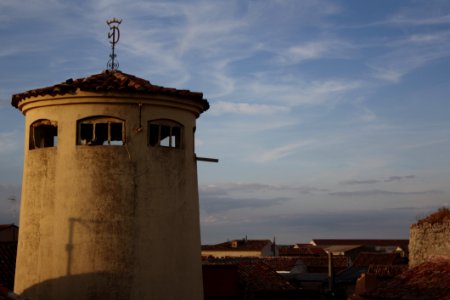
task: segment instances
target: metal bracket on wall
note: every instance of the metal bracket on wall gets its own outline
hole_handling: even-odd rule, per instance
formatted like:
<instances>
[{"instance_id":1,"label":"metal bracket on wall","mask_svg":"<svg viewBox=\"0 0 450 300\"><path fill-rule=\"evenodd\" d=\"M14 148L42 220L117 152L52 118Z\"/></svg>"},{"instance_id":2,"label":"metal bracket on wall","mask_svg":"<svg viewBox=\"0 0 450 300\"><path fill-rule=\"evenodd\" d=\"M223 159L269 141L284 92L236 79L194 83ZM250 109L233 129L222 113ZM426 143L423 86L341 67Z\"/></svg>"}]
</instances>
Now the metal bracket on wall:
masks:
<instances>
[{"instance_id":1,"label":"metal bracket on wall","mask_svg":"<svg viewBox=\"0 0 450 300\"><path fill-rule=\"evenodd\" d=\"M198 161L210 162L217 163L219 162L219 159L213 158L199 157L195 155L195 159Z\"/></svg>"}]
</instances>

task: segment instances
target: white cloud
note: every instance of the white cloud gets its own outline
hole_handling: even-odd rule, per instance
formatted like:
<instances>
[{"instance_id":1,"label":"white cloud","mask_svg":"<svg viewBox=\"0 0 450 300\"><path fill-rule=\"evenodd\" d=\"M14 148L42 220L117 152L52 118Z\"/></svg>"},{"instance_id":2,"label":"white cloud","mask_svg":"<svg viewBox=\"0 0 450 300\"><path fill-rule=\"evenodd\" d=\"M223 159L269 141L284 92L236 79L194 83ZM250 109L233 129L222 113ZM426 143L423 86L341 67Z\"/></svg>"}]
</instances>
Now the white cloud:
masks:
<instances>
[{"instance_id":1,"label":"white cloud","mask_svg":"<svg viewBox=\"0 0 450 300\"><path fill-rule=\"evenodd\" d=\"M293 154L300 148L310 145L313 142L307 141L302 141L304 142L293 143L284 145L270 150L255 154L252 160L259 163L266 163L284 158Z\"/></svg>"},{"instance_id":2,"label":"white cloud","mask_svg":"<svg viewBox=\"0 0 450 300\"><path fill-rule=\"evenodd\" d=\"M332 58L349 58L351 52L355 47L341 41L336 40L324 39L312 41L305 43L291 46L286 50L280 50L279 59L278 57L277 61L284 65L300 63L309 60L325 58L325 57Z\"/></svg>"},{"instance_id":3,"label":"white cloud","mask_svg":"<svg viewBox=\"0 0 450 300\"><path fill-rule=\"evenodd\" d=\"M373 77L392 82L399 82L403 76L424 66L434 63L440 59L450 57L448 50L450 46L450 32L446 31L432 34L413 34L405 38L391 41L387 47L388 51L384 54L377 57L368 62L368 66L373 70Z\"/></svg>"},{"instance_id":4,"label":"white cloud","mask_svg":"<svg viewBox=\"0 0 450 300\"><path fill-rule=\"evenodd\" d=\"M323 54L327 53L330 48L328 44L321 42L311 42L304 45L294 46L289 48L286 53L290 61L296 63L306 60L317 58L321 57Z\"/></svg>"},{"instance_id":5,"label":"white cloud","mask_svg":"<svg viewBox=\"0 0 450 300\"><path fill-rule=\"evenodd\" d=\"M372 67L372 68L374 72L374 77L382 80L392 82L394 83L399 82L403 75L406 74L406 70L396 69L391 68L393 67L386 67L384 68L380 66L378 67Z\"/></svg>"},{"instance_id":6,"label":"white cloud","mask_svg":"<svg viewBox=\"0 0 450 300\"><path fill-rule=\"evenodd\" d=\"M371 110L367 108L364 108L362 114L360 116L360 120L364 122L372 122L378 119L377 115Z\"/></svg>"},{"instance_id":7,"label":"white cloud","mask_svg":"<svg viewBox=\"0 0 450 300\"><path fill-rule=\"evenodd\" d=\"M260 81L254 81L247 86L252 94L257 95L258 99L262 99L276 103L283 103L290 106L305 105L316 105L338 101L340 96L346 93L362 88L365 84L361 81L357 80L330 80L306 82L301 80L291 79L286 80L284 78L282 82L276 83Z\"/></svg>"},{"instance_id":8,"label":"white cloud","mask_svg":"<svg viewBox=\"0 0 450 300\"><path fill-rule=\"evenodd\" d=\"M450 24L450 14L447 14L439 16L425 17L421 15L417 16L411 16L403 14L399 14L392 17L383 23L387 24L406 25L424 26L427 25L437 25Z\"/></svg>"},{"instance_id":9,"label":"white cloud","mask_svg":"<svg viewBox=\"0 0 450 300\"><path fill-rule=\"evenodd\" d=\"M227 113L246 114L264 115L269 114L288 112L290 108L283 106L279 106L262 104L242 103L236 103L220 101L211 105L211 109L210 113L216 115Z\"/></svg>"}]
</instances>

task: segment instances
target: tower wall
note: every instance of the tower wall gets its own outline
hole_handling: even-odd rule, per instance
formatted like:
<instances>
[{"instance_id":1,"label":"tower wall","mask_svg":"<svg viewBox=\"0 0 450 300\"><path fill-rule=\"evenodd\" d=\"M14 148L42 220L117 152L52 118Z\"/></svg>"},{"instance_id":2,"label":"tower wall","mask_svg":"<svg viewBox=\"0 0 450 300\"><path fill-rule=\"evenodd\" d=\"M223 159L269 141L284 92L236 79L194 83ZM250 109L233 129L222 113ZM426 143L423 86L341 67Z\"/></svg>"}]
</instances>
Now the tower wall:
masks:
<instances>
[{"instance_id":1,"label":"tower wall","mask_svg":"<svg viewBox=\"0 0 450 300\"><path fill-rule=\"evenodd\" d=\"M202 299L202 289L197 174L194 147L194 128L199 109L194 105L173 97L156 97L116 94L100 94L78 91L76 95L51 97L41 96L25 100L20 106L26 117L25 153L20 230L15 291L33 299ZM125 144L110 146L77 145L77 121L94 116L106 116L125 120ZM147 120L168 119L180 123L183 129L181 149L149 146ZM57 123L57 145L53 147L29 150L31 123L41 119L47 119Z\"/></svg>"}]
</instances>

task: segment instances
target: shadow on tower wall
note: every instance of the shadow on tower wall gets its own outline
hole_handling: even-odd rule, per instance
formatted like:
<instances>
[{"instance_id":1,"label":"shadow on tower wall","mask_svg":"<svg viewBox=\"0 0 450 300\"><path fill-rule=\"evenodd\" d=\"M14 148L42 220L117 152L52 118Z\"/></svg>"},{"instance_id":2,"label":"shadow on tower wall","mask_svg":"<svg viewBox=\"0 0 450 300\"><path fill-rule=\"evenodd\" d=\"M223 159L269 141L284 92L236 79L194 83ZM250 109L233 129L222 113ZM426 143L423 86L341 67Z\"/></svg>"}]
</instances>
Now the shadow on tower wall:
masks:
<instances>
[{"instance_id":1,"label":"shadow on tower wall","mask_svg":"<svg viewBox=\"0 0 450 300\"><path fill-rule=\"evenodd\" d=\"M44 281L28 288L21 294L29 299L36 300L55 300L66 299L64 300L79 299L91 300L98 299L129 299L131 295L130 296L131 287L124 282L124 274L100 272L96 273L93 273L65 276Z\"/></svg>"}]
</instances>

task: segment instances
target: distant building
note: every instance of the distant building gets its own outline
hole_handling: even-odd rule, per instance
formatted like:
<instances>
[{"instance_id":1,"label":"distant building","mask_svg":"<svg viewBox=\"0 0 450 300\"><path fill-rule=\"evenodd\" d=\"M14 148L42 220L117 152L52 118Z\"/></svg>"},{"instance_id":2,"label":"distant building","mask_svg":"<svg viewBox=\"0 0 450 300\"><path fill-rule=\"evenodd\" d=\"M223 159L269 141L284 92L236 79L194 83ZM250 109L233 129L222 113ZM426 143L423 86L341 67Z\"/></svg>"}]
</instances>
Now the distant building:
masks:
<instances>
[{"instance_id":1,"label":"distant building","mask_svg":"<svg viewBox=\"0 0 450 300\"><path fill-rule=\"evenodd\" d=\"M394 252L399 253L403 256L408 256L408 248L409 240L399 239L314 239L310 241L310 244L324 249L332 247L341 246L364 246L365 251L372 251L390 253Z\"/></svg>"},{"instance_id":2,"label":"distant building","mask_svg":"<svg viewBox=\"0 0 450 300\"><path fill-rule=\"evenodd\" d=\"M13 224L4 224L0 225L0 242L17 242L18 238L18 234L19 230L18 226L17 226Z\"/></svg>"},{"instance_id":3,"label":"distant building","mask_svg":"<svg viewBox=\"0 0 450 300\"><path fill-rule=\"evenodd\" d=\"M252 240L245 238L238 240L234 240L218 244L212 245L202 245L201 252L202 256L223 257L252 257L275 256L279 256L278 247L269 240Z\"/></svg>"}]
</instances>

